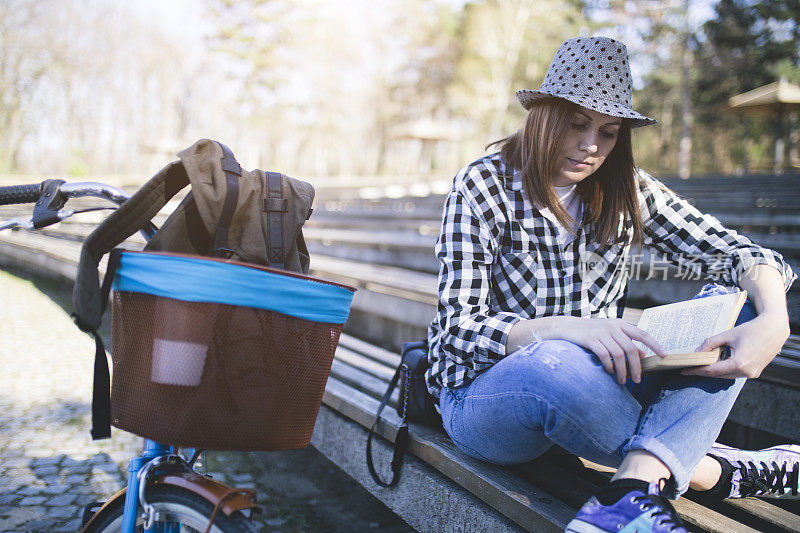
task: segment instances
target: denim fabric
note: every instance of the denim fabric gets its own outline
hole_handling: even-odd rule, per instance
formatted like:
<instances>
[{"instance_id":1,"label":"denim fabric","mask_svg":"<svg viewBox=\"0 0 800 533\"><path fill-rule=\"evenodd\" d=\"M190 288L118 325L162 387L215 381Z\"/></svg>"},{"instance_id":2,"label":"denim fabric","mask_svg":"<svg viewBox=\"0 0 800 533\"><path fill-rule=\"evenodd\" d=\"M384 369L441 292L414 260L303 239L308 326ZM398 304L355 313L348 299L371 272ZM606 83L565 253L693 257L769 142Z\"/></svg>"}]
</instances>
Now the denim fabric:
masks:
<instances>
[{"instance_id":1,"label":"denim fabric","mask_svg":"<svg viewBox=\"0 0 800 533\"><path fill-rule=\"evenodd\" d=\"M444 428L457 446L468 455L497 464L517 464L535 459L555 443L572 453L603 465L617 468L627 452L637 449L646 450L662 460L673 474L675 493L667 496L676 497L686 491L693 472L716 438L746 379L723 379L683 376L676 372L664 372L644 376L640 384L619 385L613 375L607 374L598 358L588 350L566 340L546 340L535 342L505 357L464 387L441 389L440 404ZM737 319L736 326L755 317L755 310L748 300ZM729 292L730 288L709 283L696 297Z\"/></svg>"}]
</instances>

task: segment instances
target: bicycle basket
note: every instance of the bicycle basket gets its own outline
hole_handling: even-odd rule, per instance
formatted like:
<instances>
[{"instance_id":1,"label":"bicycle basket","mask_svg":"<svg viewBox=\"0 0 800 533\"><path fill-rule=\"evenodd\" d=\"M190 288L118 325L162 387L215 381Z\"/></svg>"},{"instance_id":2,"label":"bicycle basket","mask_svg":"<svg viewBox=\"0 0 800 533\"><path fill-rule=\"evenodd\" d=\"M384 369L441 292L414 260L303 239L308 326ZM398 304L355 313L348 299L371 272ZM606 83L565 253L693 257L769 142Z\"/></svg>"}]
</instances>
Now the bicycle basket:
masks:
<instances>
[{"instance_id":1,"label":"bicycle basket","mask_svg":"<svg viewBox=\"0 0 800 533\"><path fill-rule=\"evenodd\" d=\"M315 278L254 265L168 253L124 252L113 283L112 320L113 372L111 402L113 426L164 443L205 449L268 450L296 449L308 446L343 323L347 320L354 289Z\"/></svg>"}]
</instances>

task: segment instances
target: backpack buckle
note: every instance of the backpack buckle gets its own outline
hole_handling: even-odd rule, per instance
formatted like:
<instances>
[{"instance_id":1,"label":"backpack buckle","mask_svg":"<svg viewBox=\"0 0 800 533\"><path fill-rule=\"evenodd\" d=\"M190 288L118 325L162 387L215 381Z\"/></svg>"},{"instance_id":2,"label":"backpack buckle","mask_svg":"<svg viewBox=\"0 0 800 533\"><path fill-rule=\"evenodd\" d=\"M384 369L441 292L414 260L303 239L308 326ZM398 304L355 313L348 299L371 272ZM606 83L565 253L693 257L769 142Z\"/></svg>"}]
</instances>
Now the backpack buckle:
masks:
<instances>
[{"instance_id":1,"label":"backpack buckle","mask_svg":"<svg viewBox=\"0 0 800 533\"><path fill-rule=\"evenodd\" d=\"M234 255L234 250L229 248L221 247L214 250L214 257L225 259L229 259Z\"/></svg>"}]
</instances>

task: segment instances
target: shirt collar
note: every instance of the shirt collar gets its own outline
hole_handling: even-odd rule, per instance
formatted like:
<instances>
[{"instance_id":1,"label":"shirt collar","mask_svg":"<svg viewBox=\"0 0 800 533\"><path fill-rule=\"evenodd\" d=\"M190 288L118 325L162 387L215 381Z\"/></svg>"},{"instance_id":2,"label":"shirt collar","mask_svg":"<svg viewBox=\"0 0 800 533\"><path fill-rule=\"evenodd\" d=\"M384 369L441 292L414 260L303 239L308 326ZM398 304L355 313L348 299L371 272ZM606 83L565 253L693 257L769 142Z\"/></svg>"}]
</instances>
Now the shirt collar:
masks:
<instances>
[{"instance_id":1,"label":"shirt collar","mask_svg":"<svg viewBox=\"0 0 800 533\"><path fill-rule=\"evenodd\" d=\"M516 191L521 191L523 188L522 175L520 171L516 169L501 155L500 160L505 189Z\"/></svg>"}]
</instances>

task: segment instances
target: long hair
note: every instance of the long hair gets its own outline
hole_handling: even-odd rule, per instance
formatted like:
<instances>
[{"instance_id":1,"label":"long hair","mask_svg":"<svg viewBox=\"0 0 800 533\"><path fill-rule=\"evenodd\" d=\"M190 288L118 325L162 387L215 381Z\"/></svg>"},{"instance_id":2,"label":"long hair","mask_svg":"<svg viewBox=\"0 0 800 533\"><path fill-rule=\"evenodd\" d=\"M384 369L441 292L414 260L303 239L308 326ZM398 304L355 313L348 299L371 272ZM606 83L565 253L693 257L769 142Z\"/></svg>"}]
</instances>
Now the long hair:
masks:
<instances>
[{"instance_id":1,"label":"long hair","mask_svg":"<svg viewBox=\"0 0 800 533\"><path fill-rule=\"evenodd\" d=\"M576 221L566 211L556 195L553 185L553 177L556 171L565 139L579 106L562 98L544 98L534 102L521 129L512 135L486 146L498 145L503 156L513 167L521 172L524 189L530 200L548 208L565 228L574 233L572 229ZM636 193L637 189L636 173L632 150L630 121L623 119L615 146L599 169L577 184L576 191L586 203L588 211L585 215L587 223L596 223L595 241L603 246L627 242L627 229L632 227L631 243L641 247L643 243L643 226ZM620 216L625 222L620 227Z\"/></svg>"}]
</instances>

